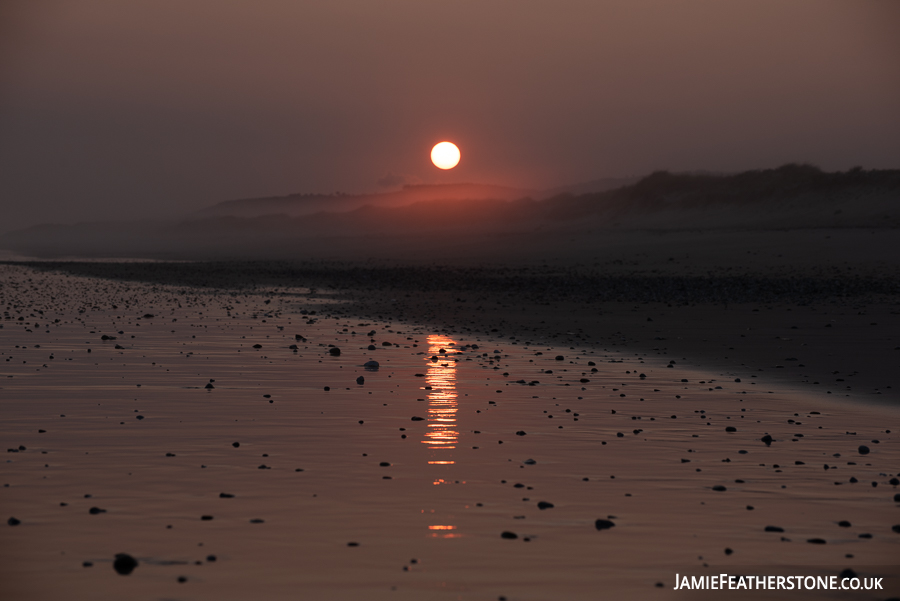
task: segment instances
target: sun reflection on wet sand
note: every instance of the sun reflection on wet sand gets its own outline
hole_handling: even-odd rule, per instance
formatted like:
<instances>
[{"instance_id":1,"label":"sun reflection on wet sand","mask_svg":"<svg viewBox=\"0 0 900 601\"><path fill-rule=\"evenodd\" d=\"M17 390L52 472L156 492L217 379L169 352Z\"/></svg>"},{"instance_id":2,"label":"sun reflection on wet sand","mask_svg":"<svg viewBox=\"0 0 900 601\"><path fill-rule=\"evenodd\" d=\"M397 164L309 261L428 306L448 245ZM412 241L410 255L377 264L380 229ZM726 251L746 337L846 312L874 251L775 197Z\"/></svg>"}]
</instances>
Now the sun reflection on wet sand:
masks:
<instances>
[{"instance_id":1,"label":"sun reflection on wet sand","mask_svg":"<svg viewBox=\"0 0 900 601\"><path fill-rule=\"evenodd\" d=\"M431 532L429 537L436 538L460 538L463 536L457 533L451 532L457 528L455 525L429 525L428 528Z\"/></svg>"},{"instance_id":2,"label":"sun reflection on wet sand","mask_svg":"<svg viewBox=\"0 0 900 601\"><path fill-rule=\"evenodd\" d=\"M448 356L454 348L455 342L447 336L439 335L428 335L428 345L426 384L432 388L428 395L428 421L425 439L421 442L433 451L428 464L447 465L454 464L451 451L457 446L459 434L456 428L457 397L456 384L456 362Z\"/></svg>"}]
</instances>

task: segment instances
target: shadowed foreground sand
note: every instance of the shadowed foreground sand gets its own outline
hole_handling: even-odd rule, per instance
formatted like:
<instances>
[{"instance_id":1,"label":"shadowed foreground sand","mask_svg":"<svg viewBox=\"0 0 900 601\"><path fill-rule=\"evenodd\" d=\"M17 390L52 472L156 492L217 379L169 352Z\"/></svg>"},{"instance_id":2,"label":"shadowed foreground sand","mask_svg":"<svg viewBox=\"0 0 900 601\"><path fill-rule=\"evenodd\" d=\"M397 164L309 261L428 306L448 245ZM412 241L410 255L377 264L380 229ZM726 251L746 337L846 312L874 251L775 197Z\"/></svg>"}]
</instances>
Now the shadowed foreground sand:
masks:
<instances>
[{"instance_id":1,"label":"shadowed foreground sand","mask_svg":"<svg viewBox=\"0 0 900 601\"><path fill-rule=\"evenodd\" d=\"M895 405L829 395L821 389L793 386L764 372L750 375L684 362L674 354L602 347L585 340L552 345L542 333L502 337L407 322L355 318L348 307L300 289L280 295L99 280L5 265L0 272L4 317L0 331L0 437L7 449L0 508L21 523L4 526L0 552L0 597L12 599L517 599L798 598L797 592L673 592L675 574L783 574L885 576L885 591L800 593L799 597L881 599L900 595L897 431L900 411ZM129 553L139 564L127 577L112 569L116 553ZM615 524L598 530L597 520Z\"/></svg>"}]
</instances>

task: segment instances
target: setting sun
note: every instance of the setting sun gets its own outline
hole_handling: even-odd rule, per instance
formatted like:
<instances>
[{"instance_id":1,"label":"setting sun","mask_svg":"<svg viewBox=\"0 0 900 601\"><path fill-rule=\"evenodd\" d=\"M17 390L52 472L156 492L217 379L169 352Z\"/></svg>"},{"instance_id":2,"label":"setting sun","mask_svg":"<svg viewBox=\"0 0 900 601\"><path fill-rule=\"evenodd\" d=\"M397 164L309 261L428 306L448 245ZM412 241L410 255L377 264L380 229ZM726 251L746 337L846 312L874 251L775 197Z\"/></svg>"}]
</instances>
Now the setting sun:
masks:
<instances>
[{"instance_id":1,"label":"setting sun","mask_svg":"<svg viewBox=\"0 0 900 601\"><path fill-rule=\"evenodd\" d=\"M460 157L460 152L457 146L451 142L443 141L434 146L431 152L431 160L438 168L446 170L454 168L459 163Z\"/></svg>"}]
</instances>

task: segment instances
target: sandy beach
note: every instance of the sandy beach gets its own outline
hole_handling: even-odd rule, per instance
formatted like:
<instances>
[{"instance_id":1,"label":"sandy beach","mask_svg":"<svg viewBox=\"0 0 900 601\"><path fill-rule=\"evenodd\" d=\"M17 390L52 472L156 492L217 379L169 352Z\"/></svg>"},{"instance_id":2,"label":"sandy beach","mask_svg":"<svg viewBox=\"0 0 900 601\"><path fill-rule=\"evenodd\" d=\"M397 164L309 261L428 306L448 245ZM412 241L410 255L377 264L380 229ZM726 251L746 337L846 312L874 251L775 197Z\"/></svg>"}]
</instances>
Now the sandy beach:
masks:
<instances>
[{"instance_id":1,"label":"sandy beach","mask_svg":"<svg viewBox=\"0 0 900 601\"><path fill-rule=\"evenodd\" d=\"M900 594L896 559L900 554L896 388L887 388L896 372L860 370L865 381L804 383L802 367L776 367L807 343L814 352L825 321L867 344L886 344L896 330L889 304L868 307L869 315L824 316L812 309L771 311L744 350L750 358L769 356L765 366L710 361L688 354L728 324L724 337L753 326L753 306L714 309L645 306L631 321L618 319L634 307L618 304L604 310L621 328L579 340L574 328L548 333L570 319L557 309L557 324L529 309L532 333L510 318L508 332L477 331L465 323L437 325L409 308L361 317L368 309L322 289L193 287L96 278L6 264L2 269L2 437L7 449L1 506L19 524L4 526L2 596L11 599L474 599L717 598L717 591L673 591L676 575L787 574L830 576L849 569L860 577L885 577L883 591L809 591L816 598L885 599ZM465 313L438 293L421 306L446 308L445 318ZM742 598L791 598L796 591L739 591ZM138 563L127 576L114 570L116 554L127 554ZM690 339L680 328L707 321L709 330ZM798 358L820 372L830 368L814 353ZM888 325L868 330L855 322L872 319Z\"/></svg>"}]
</instances>

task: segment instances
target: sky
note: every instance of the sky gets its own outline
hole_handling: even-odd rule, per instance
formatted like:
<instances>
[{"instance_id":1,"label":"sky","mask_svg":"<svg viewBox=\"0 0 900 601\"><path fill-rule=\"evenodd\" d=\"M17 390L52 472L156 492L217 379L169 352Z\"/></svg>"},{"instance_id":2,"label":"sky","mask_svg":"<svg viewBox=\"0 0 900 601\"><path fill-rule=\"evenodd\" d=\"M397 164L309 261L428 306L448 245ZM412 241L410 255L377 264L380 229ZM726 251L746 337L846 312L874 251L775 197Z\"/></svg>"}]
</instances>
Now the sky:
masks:
<instances>
[{"instance_id":1,"label":"sky","mask_svg":"<svg viewBox=\"0 0 900 601\"><path fill-rule=\"evenodd\" d=\"M0 231L46 223L167 217L186 214L222 200L303 192L375 192L406 183L475 182L538 189L608 177L639 176L656 170L732 172L806 161L827 170L900 168L900 4L891 0L456 0L449 2L414 0L6 0L0 3ZM430 147L444 139L457 143L463 155L458 168L444 172L430 164Z\"/></svg>"}]
</instances>

